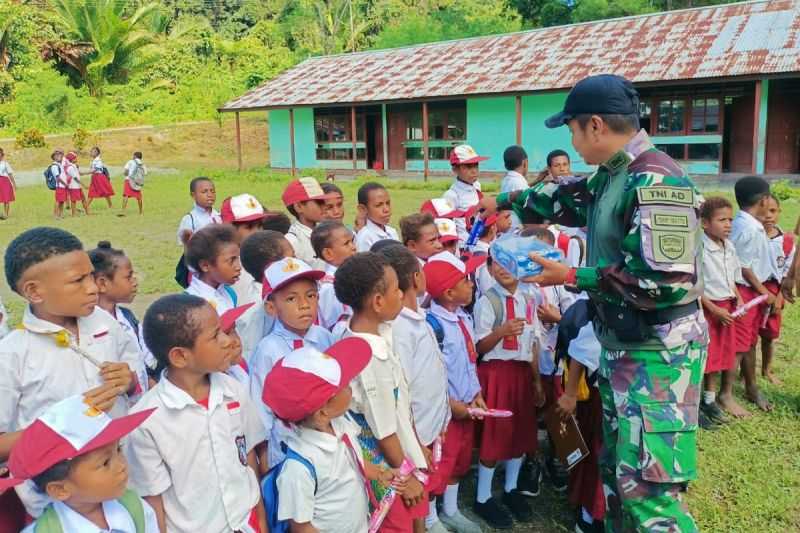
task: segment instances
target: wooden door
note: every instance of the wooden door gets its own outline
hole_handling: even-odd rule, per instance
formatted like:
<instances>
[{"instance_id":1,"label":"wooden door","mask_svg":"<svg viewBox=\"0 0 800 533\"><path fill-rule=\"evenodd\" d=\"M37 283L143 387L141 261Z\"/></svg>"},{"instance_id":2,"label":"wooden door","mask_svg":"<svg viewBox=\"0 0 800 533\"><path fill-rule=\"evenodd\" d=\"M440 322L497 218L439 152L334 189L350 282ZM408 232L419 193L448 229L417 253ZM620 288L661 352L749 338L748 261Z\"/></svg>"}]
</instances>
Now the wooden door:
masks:
<instances>
[{"instance_id":1,"label":"wooden door","mask_svg":"<svg viewBox=\"0 0 800 533\"><path fill-rule=\"evenodd\" d=\"M768 113L765 169L766 173L797 173L799 169L798 158L800 154L800 103L798 99L799 94L780 91L775 91L770 95Z\"/></svg>"},{"instance_id":2,"label":"wooden door","mask_svg":"<svg viewBox=\"0 0 800 533\"><path fill-rule=\"evenodd\" d=\"M405 170L406 166L406 156L404 144L406 136L406 118L405 114L397 112L387 112L388 134L388 168L391 170Z\"/></svg>"},{"instance_id":3,"label":"wooden door","mask_svg":"<svg viewBox=\"0 0 800 533\"><path fill-rule=\"evenodd\" d=\"M740 97L734 98L730 108L730 112L725 114L725 120L729 121L730 129L729 165L731 172L748 173L752 172L753 150L754 102L754 94L747 94Z\"/></svg>"}]
</instances>

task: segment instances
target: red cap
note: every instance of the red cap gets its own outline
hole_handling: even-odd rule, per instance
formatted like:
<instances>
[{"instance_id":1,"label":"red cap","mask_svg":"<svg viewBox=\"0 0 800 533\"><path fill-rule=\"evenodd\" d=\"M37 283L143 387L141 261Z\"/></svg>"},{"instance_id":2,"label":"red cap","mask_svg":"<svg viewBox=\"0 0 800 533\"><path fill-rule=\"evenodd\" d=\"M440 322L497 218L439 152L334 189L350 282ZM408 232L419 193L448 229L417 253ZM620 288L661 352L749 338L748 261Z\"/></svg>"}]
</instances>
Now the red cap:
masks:
<instances>
[{"instance_id":1,"label":"red cap","mask_svg":"<svg viewBox=\"0 0 800 533\"><path fill-rule=\"evenodd\" d=\"M65 155L65 158L72 162L76 161L78 158L77 154L75 152L71 151Z\"/></svg>"},{"instance_id":2,"label":"red cap","mask_svg":"<svg viewBox=\"0 0 800 533\"><path fill-rule=\"evenodd\" d=\"M483 218L483 222L485 227L489 227L495 224L499 218L499 214L495 212L484 219Z\"/></svg>"},{"instance_id":3,"label":"red cap","mask_svg":"<svg viewBox=\"0 0 800 533\"><path fill-rule=\"evenodd\" d=\"M476 151L470 146L465 144L454 147L450 155L450 161L451 165L466 164L473 164L490 159L487 157L478 155Z\"/></svg>"},{"instance_id":4,"label":"red cap","mask_svg":"<svg viewBox=\"0 0 800 533\"><path fill-rule=\"evenodd\" d=\"M291 422L297 422L303 420L321 408L333 397L346 387L368 364L372 356L372 351L368 342L358 337L348 337L332 345L323 353L309 346L294 351L278 361L265 379L262 400L279 418Z\"/></svg>"},{"instance_id":5,"label":"red cap","mask_svg":"<svg viewBox=\"0 0 800 533\"><path fill-rule=\"evenodd\" d=\"M285 206L288 207L298 203L310 200L325 200L328 196L324 192L315 178L311 177L302 177L289 183L282 195L282 200Z\"/></svg>"},{"instance_id":6,"label":"red cap","mask_svg":"<svg viewBox=\"0 0 800 533\"><path fill-rule=\"evenodd\" d=\"M288 257L272 263L264 270L262 286L262 298L265 299L275 291L298 279L309 279L315 281L322 279L325 275L324 271L312 269L310 266L301 260Z\"/></svg>"},{"instance_id":7,"label":"red cap","mask_svg":"<svg viewBox=\"0 0 800 533\"><path fill-rule=\"evenodd\" d=\"M89 405L81 394L64 399L53 405L25 429L13 447L7 464L12 477L0 479L0 490L17 485L42 473L59 462L80 456L102 447L129 434L148 418L155 409L148 409L123 417L112 419L105 413Z\"/></svg>"},{"instance_id":8,"label":"red cap","mask_svg":"<svg viewBox=\"0 0 800 533\"><path fill-rule=\"evenodd\" d=\"M433 199L427 200L420 206L420 212L432 214L435 218L461 218L465 216L465 211L457 209L447 198L435 198Z\"/></svg>"},{"instance_id":9,"label":"red cap","mask_svg":"<svg viewBox=\"0 0 800 533\"><path fill-rule=\"evenodd\" d=\"M238 223L262 220L267 217L263 207L257 199L249 194L242 194L227 198L223 201L220 213L223 222L228 223Z\"/></svg>"},{"instance_id":10,"label":"red cap","mask_svg":"<svg viewBox=\"0 0 800 533\"><path fill-rule=\"evenodd\" d=\"M431 256L423 268L425 274L427 286L427 292L434 298L441 296L445 291L452 288L463 279L473 272L487 260L487 256L473 256L465 263L449 252L445 251Z\"/></svg>"},{"instance_id":11,"label":"red cap","mask_svg":"<svg viewBox=\"0 0 800 533\"><path fill-rule=\"evenodd\" d=\"M219 320L220 328L223 332L228 333L232 331L238 318L240 317L255 304L253 302L245 305L240 306L230 309L221 315Z\"/></svg>"}]
</instances>

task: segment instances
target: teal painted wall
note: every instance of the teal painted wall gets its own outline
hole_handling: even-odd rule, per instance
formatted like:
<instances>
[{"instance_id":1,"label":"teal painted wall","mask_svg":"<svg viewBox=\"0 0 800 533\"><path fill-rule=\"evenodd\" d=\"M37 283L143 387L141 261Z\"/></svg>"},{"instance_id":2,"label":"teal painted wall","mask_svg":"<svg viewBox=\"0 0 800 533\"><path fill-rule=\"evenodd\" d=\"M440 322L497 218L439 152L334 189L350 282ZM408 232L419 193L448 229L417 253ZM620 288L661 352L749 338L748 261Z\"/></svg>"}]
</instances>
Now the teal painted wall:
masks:
<instances>
[{"instance_id":1,"label":"teal painted wall","mask_svg":"<svg viewBox=\"0 0 800 533\"><path fill-rule=\"evenodd\" d=\"M585 163L572 147L569 129L565 126L553 129L548 129L543 122L552 115L562 110L567 92L524 95L521 100L522 124L522 145L528 154L531 173L537 172L546 166L546 157L549 152L556 149L563 149L569 153L572 164L572 170L576 172L587 172L595 169Z\"/></svg>"},{"instance_id":2,"label":"teal painted wall","mask_svg":"<svg viewBox=\"0 0 800 533\"><path fill-rule=\"evenodd\" d=\"M268 113L269 131L270 166L274 168L291 168L291 151L289 133L289 114L288 110L273 110Z\"/></svg>"},{"instance_id":3,"label":"teal painted wall","mask_svg":"<svg viewBox=\"0 0 800 533\"><path fill-rule=\"evenodd\" d=\"M497 97L473 98L467 100L467 141L479 154L491 158L480 165L481 170L501 172L505 170L502 155L504 150L509 146L516 144L516 119L515 96Z\"/></svg>"},{"instance_id":4,"label":"teal painted wall","mask_svg":"<svg viewBox=\"0 0 800 533\"><path fill-rule=\"evenodd\" d=\"M313 108L294 108L294 115L295 139L296 163L298 168L311 168L319 166L316 159L316 153L314 127Z\"/></svg>"},{"instance_id":5,"label":"teal painted wall","mask_svg":"<svg viewBox=\"0 0 800 533\"><path fill-rule=\"evenodd\" d=\"M758 122L757 126L758 130L758 138L756 154L756 174L763 174L765 170L766 144L767 132L767 128L768 106L770 82L767 78L761 81L761 93Z\"/></svg>"}]
</instances>

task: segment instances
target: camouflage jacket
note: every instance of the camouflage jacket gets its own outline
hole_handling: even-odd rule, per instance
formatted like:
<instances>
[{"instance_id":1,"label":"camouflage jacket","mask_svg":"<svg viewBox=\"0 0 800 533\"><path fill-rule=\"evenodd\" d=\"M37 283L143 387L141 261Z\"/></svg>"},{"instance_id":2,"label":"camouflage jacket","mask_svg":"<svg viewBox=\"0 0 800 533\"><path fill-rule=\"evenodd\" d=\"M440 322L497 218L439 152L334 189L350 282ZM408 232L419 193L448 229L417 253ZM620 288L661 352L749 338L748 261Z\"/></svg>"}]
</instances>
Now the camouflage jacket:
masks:
<instances>
[{"instance_id":1,"label":"camouflage jacket","mask_svg":"<svg viewBox=\"0 0 800 533\"><path fill-rule=\"evenodd\" d=\"M587 178L567 183L540 183L516 195L510 193L498 195L498 204L512 207L523 222L534 223L546 221L572 227L587 227L587 266L577 270L578 289L588 291L592 300L599 305L605 303L622 307L638 318L648 316L648 331L645 339L631 342L600 321L595 321L598 337L605 348L613 350L673 348L690 341L705 341L705 323L700 309L687 315L654 323L649 317L669 315L669 309L697 302L702 293L700 225L698 221L698 210L703 197L681 167L665 154L655 148L643 129L627 145Z\"/></svg>"}]
</instances>

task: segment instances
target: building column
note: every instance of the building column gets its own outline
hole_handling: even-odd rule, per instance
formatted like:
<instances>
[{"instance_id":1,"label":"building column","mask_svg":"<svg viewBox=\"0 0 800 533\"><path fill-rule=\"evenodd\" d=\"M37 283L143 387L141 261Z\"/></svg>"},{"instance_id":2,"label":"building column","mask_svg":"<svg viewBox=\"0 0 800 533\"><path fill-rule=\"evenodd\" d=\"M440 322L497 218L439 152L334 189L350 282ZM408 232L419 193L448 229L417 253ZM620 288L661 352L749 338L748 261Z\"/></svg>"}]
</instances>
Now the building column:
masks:
<instances>
[{"instance_id":1,"label":"building column","mask_svg":"<svg viewBox=\"0 0 800 533\"><path fill-rule=\"evenodd\" d=\"M764 79L755 81L754 123L753 140L753 155L752 170L754 174L763 174L765 171L767 124L769 91L769 79Z\"/></svg>"},{"instance_id":2,"label":"building column","mask_svg":"<svg viewBox=\"0 0 800 533\"><path fill-rule=\"evenodd\" d=\"M521 96L517 95L515 98L515 109L516 131L516 144L520 146L522 145L522 109Z\"/></svg>"},{"instance_id":3,"label":"building column","mask_svg":"<svg viewBox=\"0 0 800 533\"><path fill-rule=\"evenodd\" d=\"M235 114L236 141L236 145L238 164L238 171L242 172L242 148L241 144L240 123L240 115L238 111Z\"/></svg>"},{"instance_id":4,"label":"building column","mask_svg":"<svg viewBox=\"0 0 800 533\"><path fill-rule=\"evenodd\" d=\"M386 104L382 104L381 108L382 120L383 161L384 169L385 173L388 169L389 165L388 158L388 127L387 112L387 108Z\"/></svg>"},{"instance_id":5,"label":"building column","mask_svg":"<svg viewBox=\"0 0 800 533\"><path fill-rule=\"evenodd\" d=\"M429 120L428 113L428 106L426 101L422 101L422 117L423 139L424 161L424 181L428 181L429 169L429 144L428 121Z\"/></svg>"},{"instance_id":6,"label":"building column","mask_svg":"<svg viewBox=\"0 0 800 533\"><path fill-rule=\"evenodd\" d=\"M290 143L291 165L291 175L294 177L296 174L296 164L295 143L294 120L294 116L293 109L289 108L289 125Z\"/></svg>"}]
</instances>

